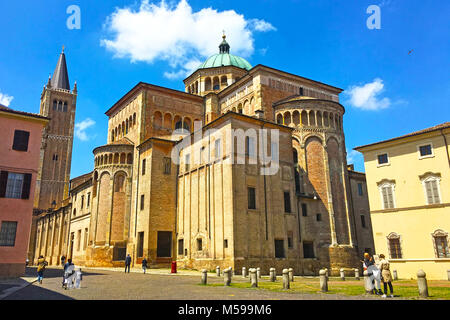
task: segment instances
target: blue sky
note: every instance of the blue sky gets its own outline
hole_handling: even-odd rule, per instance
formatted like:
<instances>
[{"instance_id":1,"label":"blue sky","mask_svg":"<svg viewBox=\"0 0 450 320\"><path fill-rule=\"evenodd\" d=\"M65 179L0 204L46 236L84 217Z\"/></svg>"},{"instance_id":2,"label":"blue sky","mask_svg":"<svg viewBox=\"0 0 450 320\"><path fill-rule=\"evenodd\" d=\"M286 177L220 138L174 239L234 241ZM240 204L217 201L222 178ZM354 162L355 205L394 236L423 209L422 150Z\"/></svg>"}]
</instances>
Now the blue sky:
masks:
<instances>
[{"instance_id":1,"label":"blue sky","mask_svg":"<svg viewBox=\"0 0 450 320\"><path fill-rule=\"evenodd\" d=\"M71 85L77 80L79 92L76 121L80 134L74 139L72 178L93 169L92 149L107 142L107 118L103 113L140 81L147 82L184 91L182 79L194 66L216 52L221 39L221 30L226 30L232 53L243 55L252 65L263 64L345 89L347 94L341 94L341 102L346 108L344 126L349 157L360 171L364 170L362 157L351 151L353 147L393 137L441 123L450 120L450 18L450 1L382 0L355 0L339 1L311 0L211 1L201 0L166 1L165 8L158 0L142 5L141 0L131 1L126 0L104 1L47 0L43 1L1 1L0 6L0 38L3 44L0 50L0 101L15 109L38 113L41 92L56 64L62 45L65 45ZM370 15L365 12L370 5L379 5L381 12L381 29L368 30L366 22ZM81 10L81 29L69 30L65 23L70 16L66 11L70 5L78 5Z\"/></svg>"}]
</instances>

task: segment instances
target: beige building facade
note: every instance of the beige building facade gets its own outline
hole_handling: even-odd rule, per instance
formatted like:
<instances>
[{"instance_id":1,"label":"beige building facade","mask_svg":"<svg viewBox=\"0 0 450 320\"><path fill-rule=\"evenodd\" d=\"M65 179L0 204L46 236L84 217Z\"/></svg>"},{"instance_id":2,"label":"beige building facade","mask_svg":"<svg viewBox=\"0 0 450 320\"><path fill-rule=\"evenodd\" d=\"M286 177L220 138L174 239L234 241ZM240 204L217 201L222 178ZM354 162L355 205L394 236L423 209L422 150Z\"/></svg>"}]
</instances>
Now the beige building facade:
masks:
<instances>
[{"instance_id":1,"label":"beige building facade","mask_svg":"<svg viewBox=\"0 0 450 320\"><path fill-rule=\"evenodd\" d=\"M423 269L426 273L428 279L448 279L447 270L450 270L450 253L448 243L448 235L450 228L450 155L449 151L450 131L450 123L446 122L440 125L381 142L359 147L355 149L363 153L365 164L376 253L382 253L389 257L392 269L397 271L399 278L415 278L419 269Z\"/></svg>"},{"instance_id":2,"label":"beige building facade","mask_svg":"<svg viewBox=\"0 0 450 320\"><path fill-rule=\"evenodd\" d=\"M320 268L327 267L336 275L341 267L350 270L359 266L360 247L371 247L358 234L371 237L369 229L359 227L355 220L353 199L350 174L347 169L343 120L345 109L339 102L341 89L319 82L261 65L253 67L244 59L231 54L225 37L220 46L220 53L210 58L185 80L185 93L146 83L139 83L108 110L108 143L95 149L89 214L79 216L73 197L82 195L78 189L71 191L72 210L77 210L76 219L72 216L69 242L84 250L84 231L88 229L88 240L84 256L72 254L88 266L121 266L127 253L131 254L135 266L145 257L152 267L168 266L173 261L186 268L214 268L218 265L238 270L242 267L259 266L267 273L269 267L293 267L297 274L316 274ZM263 174L261 163L228 164L229 159L237 155L249 160L249 154L258 154L261 145L279 159L279 169L271 174ZM234 149L231 137L216 140L195 138L213 130L220 133L236 130L243 149ZM260 142L260 129L279 132L279 141ZM193 162L201 152L204 162ZM193 137L195 142L185 144L187 137ZM84 225L89 216L89 227ZM200 152L191 152L198 147ZM76 236L81 229L81 238Z\"/></svg>"}]
</instances>

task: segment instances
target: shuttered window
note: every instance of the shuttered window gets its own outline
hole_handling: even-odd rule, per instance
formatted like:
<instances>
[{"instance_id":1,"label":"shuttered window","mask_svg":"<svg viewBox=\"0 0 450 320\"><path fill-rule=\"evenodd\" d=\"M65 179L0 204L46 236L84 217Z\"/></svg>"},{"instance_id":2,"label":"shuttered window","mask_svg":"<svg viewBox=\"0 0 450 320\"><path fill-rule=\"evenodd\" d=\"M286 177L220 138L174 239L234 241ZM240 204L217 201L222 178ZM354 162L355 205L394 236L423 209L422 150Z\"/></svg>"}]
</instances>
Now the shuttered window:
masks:
<instances>
[{"instance_id":1,"label":"shuttered window","mask_svg":"<svg viewBox=\"0 0 450 320\"><path fill-rule=\"evenodd\" d=\"M440 202L438 187L438 181L436 180L430 180L425 182L426 195L428 204L439 204Z\"/></svg>"},{"instance_id":2,"label":"shuttered window","mask_svg":"<svg viewBox=\"0 0 450 320\"><path fill-rule=\"evenodd\" d=\"M26 131L19 130L15 130L14 137L13 145L12 149L18 151L27 151L28 149L29 137L30 133Z\"/></svg>"},{"instance_id":3,"label":"shuttered window","mask_svg":"<svg viewBox=\"0 0 450 320\"><path fill-rule=\"evenodd\" d=\"M445 236L435 236L434 238L435 242L436 252L438 258L450 258L450 254L448 246L447 237Z\"/></svg>"},{"instance_id":4,"label":"shuttered window","mask_svg":"<svg viewBox=\"0 0 450 320\"><path fill-rule=\"evenodd\" d=\"M393 189L391 185L387 186L382 187L382 189L383 205L384 209L390 209L394 208L394 202L393 193Z\"/></svg>"},{"instance_id":5,"label":"shuttered window","mask_svg":"<svg viewBox=\"0 0 450 320\"><path fill-rule=\"evenodd\" d=\"M389 243L390 257L393 259L400 259L402 258L402 254L400 244L400 239L398 238L392 238L394 239L389 239Z\"/></svg>"},{"instance_id":6,"label":"shuttered window","mask_svg":"<svg viewBox=\"0 0 450 320\"><path fill-rule=\"evenodd\" d=\"M0 234L0 246L4 246L13 247L15 246L15 242L17 227L17 222L6 221L2 221L1 225Z\"/></svg>"},{"instance_id":7,"label":"shuttered window","mask_svg":"<svg viewBox=\"0 0 450 320\"><path fill-rule=\"evenodd\" d=\"M285 258L284 244L284 240L275 240L275 258Z\"/></svg>"}]
</instances>

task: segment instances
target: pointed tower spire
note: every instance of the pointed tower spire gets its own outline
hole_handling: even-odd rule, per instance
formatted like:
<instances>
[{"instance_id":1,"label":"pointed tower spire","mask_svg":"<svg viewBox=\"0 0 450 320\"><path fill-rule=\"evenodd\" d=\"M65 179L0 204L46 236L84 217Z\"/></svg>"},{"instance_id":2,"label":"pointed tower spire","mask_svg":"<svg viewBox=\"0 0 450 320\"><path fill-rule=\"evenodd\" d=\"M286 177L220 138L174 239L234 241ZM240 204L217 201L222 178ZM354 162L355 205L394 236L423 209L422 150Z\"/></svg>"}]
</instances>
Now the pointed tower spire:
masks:
<instances>
[{"instance_id":1,"label":"pointed tower spire","mask_svg":"<svg viewBox=\"0 0 450 320\"><path fill-rule=\"evenodd\" d=\"M225 33L224 32L222 39L223 37L223 40L219 47L220 51L220 54L229 54L230 50L230 46L227 42Z\"/></svg>"},{"instance_id":2,"label":"pointed tower spire","mask_svg":"<svg viewBox=\"0 0 450 320\"><path fill-rule=\"evenodd\" d=\"M70 90L70 86L67 68L65 56L64 51L64 45L54 72L51 81L51 86L54 88L69 90Z\"/></svg>"}]
</instances>

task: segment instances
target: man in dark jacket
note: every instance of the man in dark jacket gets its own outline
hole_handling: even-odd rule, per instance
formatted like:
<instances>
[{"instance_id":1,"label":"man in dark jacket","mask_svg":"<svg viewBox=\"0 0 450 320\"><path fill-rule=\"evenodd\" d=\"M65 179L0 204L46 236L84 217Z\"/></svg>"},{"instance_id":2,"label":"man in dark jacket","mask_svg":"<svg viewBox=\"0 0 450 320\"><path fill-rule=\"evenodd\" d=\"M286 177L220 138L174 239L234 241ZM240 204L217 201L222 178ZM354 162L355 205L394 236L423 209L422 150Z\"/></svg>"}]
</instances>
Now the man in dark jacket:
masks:
<instances>
[{"instance_id":1,"label":"man in dark jacket","mask_svg":"<svg viewBox=\"0 0 450 320\"><path fill-rule=\"evenodd\" d=\"M128 269L128 273L130 273L131 257L130 254L128 254L125 260L125 273L126 273Z\"/></svg>"}]
</instances>

